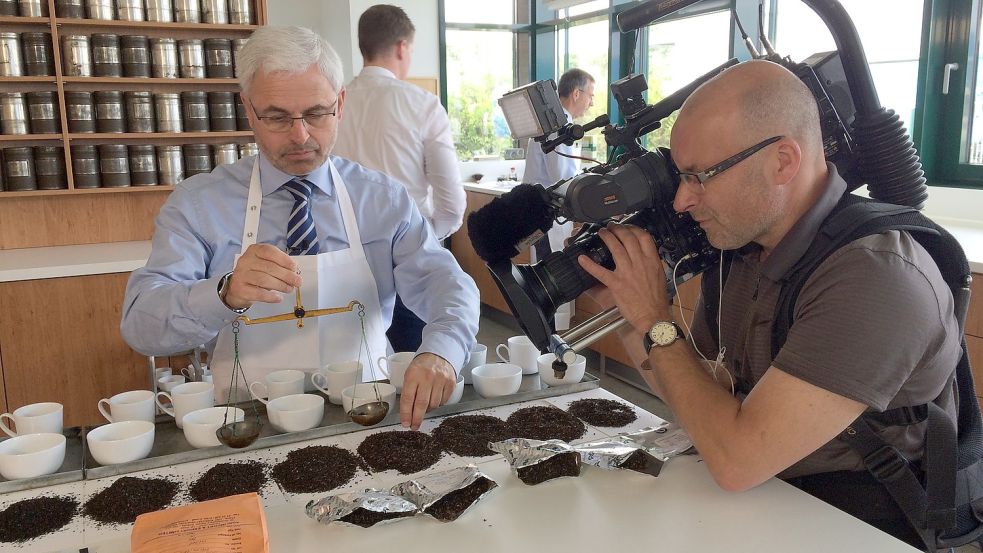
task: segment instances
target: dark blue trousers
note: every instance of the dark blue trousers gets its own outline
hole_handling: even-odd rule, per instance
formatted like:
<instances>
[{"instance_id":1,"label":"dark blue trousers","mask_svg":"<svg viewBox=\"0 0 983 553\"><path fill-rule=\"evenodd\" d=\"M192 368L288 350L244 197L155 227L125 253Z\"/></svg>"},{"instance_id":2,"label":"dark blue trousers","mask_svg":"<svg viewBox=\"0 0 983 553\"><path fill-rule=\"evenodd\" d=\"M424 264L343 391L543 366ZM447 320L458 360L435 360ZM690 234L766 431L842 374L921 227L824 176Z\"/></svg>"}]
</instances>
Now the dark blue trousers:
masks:
<instances>
[{"instance_id":1,"label":"dark blue trousers","mask_svg":"<svg viewBox=\"0 0 983 553\"><path fill-rule=\"evenodd\" d=\"M397 295L393 314L392 323L386 334L395 352L410 351L414 352L418 350L422 342L422 333L425 323L403 304L401 298Z\"/></svg>"}]
</instances>

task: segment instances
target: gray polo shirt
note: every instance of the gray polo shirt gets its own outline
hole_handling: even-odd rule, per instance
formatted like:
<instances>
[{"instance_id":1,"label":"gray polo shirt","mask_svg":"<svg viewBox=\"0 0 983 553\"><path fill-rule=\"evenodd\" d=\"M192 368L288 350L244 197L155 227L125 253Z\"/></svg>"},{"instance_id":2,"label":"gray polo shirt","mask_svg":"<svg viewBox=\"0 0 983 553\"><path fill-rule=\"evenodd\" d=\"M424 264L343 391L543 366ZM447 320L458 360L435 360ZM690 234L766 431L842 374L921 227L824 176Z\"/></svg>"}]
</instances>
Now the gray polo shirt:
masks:
<instances>
[{"instance_id":1,"label":"gray polo shirt","mask_svg":"<svg viewBox=\"0 0 983 553\"><path fill-rule=\"evenodd\" d=\"M721 310L721 333L727 367L746 391L751 389L771 366L824 389L867 405L870 411L878 412L891 408L926 403L938 396L960 357L960 338L951 293L929 254L906 232L892 231L859 239L836 251L820 265L805 284L795 305L793 322L787 340L773 361L771 355L771 329L780 289L780 278L804 255L822 223L846 189L846 184L829 163L830 177L824 192L815 205L793 226L764 263L759 261L760 246L753 244L741 249L734 259L723 292ZM863 470L861 458L836 438L778 475L785 478L838 470ZM924 423L903 428L884 428L880 434L911 460L921 459ZM711 359L717 350L709 335L700 299L693 331L697 345ZM955 418L955 406L945 408Z\"/></svg>"}]
</instances>

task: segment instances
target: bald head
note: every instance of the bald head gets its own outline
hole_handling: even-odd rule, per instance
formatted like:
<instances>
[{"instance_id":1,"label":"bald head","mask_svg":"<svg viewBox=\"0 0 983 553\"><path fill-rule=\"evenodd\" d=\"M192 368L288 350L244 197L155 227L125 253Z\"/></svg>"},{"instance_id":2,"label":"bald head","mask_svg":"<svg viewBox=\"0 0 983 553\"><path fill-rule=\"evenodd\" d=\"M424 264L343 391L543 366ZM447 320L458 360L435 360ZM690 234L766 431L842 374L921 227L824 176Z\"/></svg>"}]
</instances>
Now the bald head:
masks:
<instances>
[{"instance_id":1,"label":"bald head","mask_svg":"<svg viewBox=\"0 0 983 553\"><path fill-rule=\"evenodd\" d=\"M729 68L697 89L687 100L682 107L674 128L695 125L704 130L703 138L724 142L730 149L750 146L753 141L779 135L794 139L801 146L804 162L820 162L823 158L822 141L817 104L808 88L793 74L778 64L761 60L754 60Z\"/></svg>"}]
</instances>

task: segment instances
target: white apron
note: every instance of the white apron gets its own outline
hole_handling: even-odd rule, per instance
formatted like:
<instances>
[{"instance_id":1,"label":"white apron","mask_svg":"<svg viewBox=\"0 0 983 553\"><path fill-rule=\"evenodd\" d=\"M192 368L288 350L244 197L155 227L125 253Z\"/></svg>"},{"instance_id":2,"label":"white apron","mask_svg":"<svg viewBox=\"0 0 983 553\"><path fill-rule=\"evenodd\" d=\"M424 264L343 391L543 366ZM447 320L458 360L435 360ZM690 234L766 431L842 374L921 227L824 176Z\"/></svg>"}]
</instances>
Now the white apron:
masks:
<instances>
[{"instance_id":1,"label":"white apron","mask_svg":"<svg viewBox=\"0 0 983 553\"><path fill-rule=\"evenodd\" d=\"M299 369L308 373L306 388L311 391L310 374L331 363L358 359L363 363L363 380L386 378L377 368L372 372L376 358L386 355L387 344L376 283L365 256L353 208L344 181L329 159L328 162L350 248L315 255L291 256L297 263L302 277L301 300L306 310L346 306L355 298L365 306L365 330L368 348L368 356L364 344L360 350L362 332L356 308L351 312L304 319L304 328L297 328L296 320L250 325L240 322L239 341L240 363L248 382L239 384L237 402L248 399L248 383L262 380L270 372L282 369ZM228 325L220 331L211 363L217 403L223 404L227 401L234 356L232 325ZM240 256L256 240L262 204L258 156L252 171ZM245 315L252 319L292 312L296 301L295 294L283 294L283 300L280 304L254 303Z\"/></svg>"}]
</instances>

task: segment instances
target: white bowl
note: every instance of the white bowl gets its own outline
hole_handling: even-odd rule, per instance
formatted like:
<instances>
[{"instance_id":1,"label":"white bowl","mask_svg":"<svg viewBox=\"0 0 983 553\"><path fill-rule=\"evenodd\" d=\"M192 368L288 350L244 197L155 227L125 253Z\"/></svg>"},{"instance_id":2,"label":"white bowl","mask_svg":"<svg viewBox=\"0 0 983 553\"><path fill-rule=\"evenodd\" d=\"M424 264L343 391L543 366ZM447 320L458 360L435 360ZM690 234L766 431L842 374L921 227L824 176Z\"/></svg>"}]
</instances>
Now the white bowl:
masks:
<instances>
[{"instance_id":1,"label":"white bowl","mask_svg":"<svg viewBox=\"0 0 983 553\"><path fill-rule=\"evenodd\" d=\"M357 406L363 404L377 401L376 394L372 386L377 386L378 393L382 400L389 404L389 412L393 412L394 409L398 409L398 405L396 402L396 388L392 384L384 383L361 383L355 386L349 386L342 391L342 405L346 414L352 410L353 405ZM357 387L358 396L353 400L353 393Z\"/></svg>"},{"instance_id":2,"label":"white bowl","mask_svg":"<svg viewBox=\"0 0 983 553\"><path fill-rule=\"evenodd\" d=\"M458 375L456 382L455 387L449 399L445 404L454 404L458 403L461 399L463 394L465 381L463 375Z\"/></svg>"},{"instance_id":3,"label":"white bowl","mask_svg":"<svg viewBox=\"0 0 983 553\"><path fill-rule=\"evenodd\" d=\"M319 426L323 418L324 408L324 397L314 394L292 394L273 399L267 403L267 415L272 425L281 432L296 432L310 429Z\"/></svg>"},{"instance_id":4,"label":"white bowl","mask_svg":"<svg viewBox=\"0 0 983 553\"><path fill-rule=\"evenodd\" d=\"M471 373L473 385L478 394L485 398L497 397L514 394L519 390L522 382L522 367L509 363L491 363L475 367Z\"/></svg>"},{"instance_id":5,"label":"white bowl","mask_svg":"<svg viewBox=\"0 0 983 553\"><path fill-rule=\"evenodd\" d=\"M60 468L64 461L66 450L66 439L64 435L53 433L38 433L18 436L0 442L0 475L9 480L35 477L54 473Z\"/></svg>"},{"instance_id":6,"label":"white bowl","mask_svg":"<svg viewBox=\"0 0 983 553\"><path fill-rule=\"evenodd\" d=\"M211 447L221 445L216 432L221 426L228 423L243 421L245 414L241 408L210 407L193 411L183 416L183 428L184 434L189 444L196 448ZM227 422L226 420L226 411L229 411Z\"/></svg>"},{"instance_id":7,"label":"white bowl","mask_svg":"<svg viewBox=\"0 0 983 553\"><path fill-rule=\"evenodd\" d=\"M552 365L556 358L553 353L549 353L538 356L537 361L540 378L543 383L549 386L556 386L579 383L582 379L584 375L586 367L586 357L578 354L574 363L568 364L567 369L563 378L556 378Z\"/></svg>"},{"instance_id":8,"label":"white bowl","mask_svg":"<svg viewBox=\"0 0 983 553\"><path fill-rule=\"evenodd\" d=\"M144 458L149 454L153 446L155 433L155 426L152 422L134 420L111 423L96 428L88 432L86 436L88 447L94 459L102 465L108 465L128 462Z\"/></svg>"}]
</instances>

